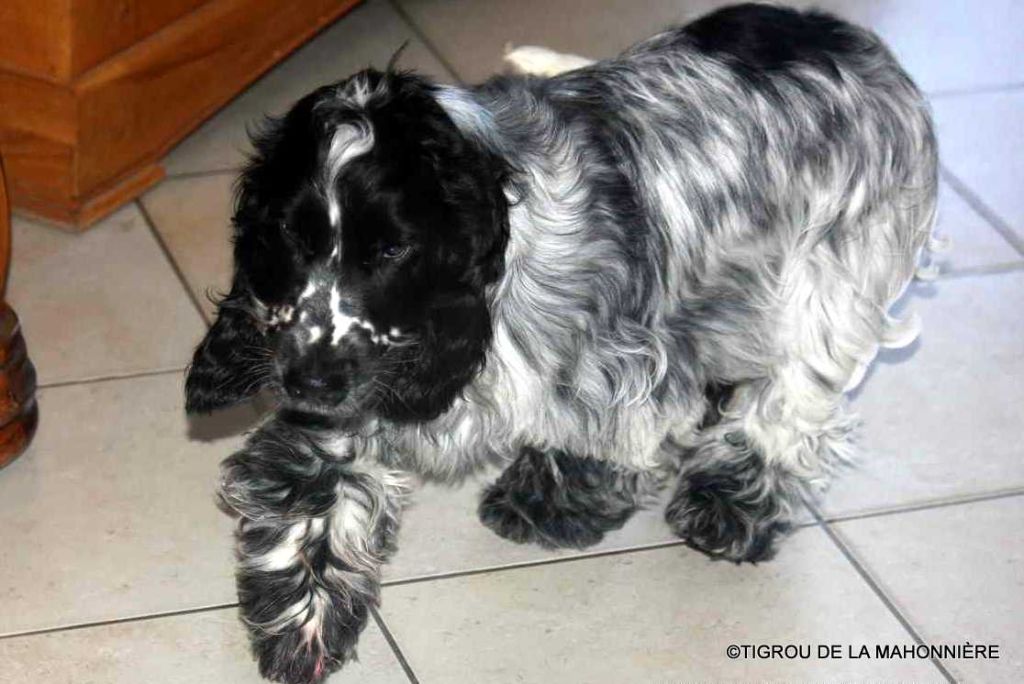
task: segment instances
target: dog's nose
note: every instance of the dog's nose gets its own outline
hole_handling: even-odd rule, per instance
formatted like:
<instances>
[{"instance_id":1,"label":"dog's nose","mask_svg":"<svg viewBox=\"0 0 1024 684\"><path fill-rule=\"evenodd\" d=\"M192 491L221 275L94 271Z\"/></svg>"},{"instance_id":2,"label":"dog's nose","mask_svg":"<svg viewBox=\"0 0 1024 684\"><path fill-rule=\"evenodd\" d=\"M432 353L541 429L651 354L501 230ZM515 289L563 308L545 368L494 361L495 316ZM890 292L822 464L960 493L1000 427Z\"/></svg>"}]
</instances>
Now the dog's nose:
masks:
<instances>
[{"instance_id":1,"label":"dog's nose","mask_svg":"<svg viewBox=\"0 0 1024 684\"><path fill-rule=\"evenodd\" d=\"M313 401L331 404L340 403L348 393L347 378L341 375L318 375L294 369L286 374L284 380L284 389L291 398L299 400Z\"/></svg>"}]
</instances>

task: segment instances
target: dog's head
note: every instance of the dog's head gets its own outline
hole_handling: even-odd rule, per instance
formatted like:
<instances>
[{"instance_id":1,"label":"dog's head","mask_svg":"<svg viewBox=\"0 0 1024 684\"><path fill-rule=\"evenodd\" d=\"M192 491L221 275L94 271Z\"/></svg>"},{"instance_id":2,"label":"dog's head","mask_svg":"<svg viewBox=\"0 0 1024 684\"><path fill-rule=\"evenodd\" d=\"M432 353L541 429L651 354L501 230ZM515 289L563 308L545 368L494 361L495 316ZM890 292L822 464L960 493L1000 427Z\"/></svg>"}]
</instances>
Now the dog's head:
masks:
<instances>
[{"instance_id":1,"label":"dog's head","mask_svg":"<svg viewBox=\"0 0 1024 684\"><path fill-rule=\"evenodd\" d=\"M235 281L220 305L216 322L196 351L186 386L188 411L207 411L229 405L267 386L277 392L285 409L331 418L375 415L394 420L426 420L444 411L481 366L492 333L485 289L502 275L508 232L508 207L503 188L508 173L499 158L459 130L439 103L439 88L414 75L369 70L304 97L285 115L254 136L255 155L239 180L234 220Z\"/></svg>"}]
</instances>

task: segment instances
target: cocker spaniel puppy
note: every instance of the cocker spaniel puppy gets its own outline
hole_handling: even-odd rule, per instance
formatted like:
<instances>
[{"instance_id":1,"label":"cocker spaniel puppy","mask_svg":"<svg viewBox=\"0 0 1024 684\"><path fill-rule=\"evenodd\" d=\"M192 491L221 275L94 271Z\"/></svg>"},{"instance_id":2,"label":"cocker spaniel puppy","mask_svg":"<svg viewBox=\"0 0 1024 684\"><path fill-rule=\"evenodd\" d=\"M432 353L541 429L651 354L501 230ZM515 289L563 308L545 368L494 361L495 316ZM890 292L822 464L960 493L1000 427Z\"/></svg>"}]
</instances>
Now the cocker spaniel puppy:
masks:
<instances>
[{"instance_id":1,"label":"cocker spaniel puppy","mask_svg":"<svg viewBox=\"0 0 1024 684\"><path fill-rule=\"evenodd\" d=\"M254 138L256 153L240 178L235 217L235 281L195 356L187 381L187 409L209 412L269 388L280 407L223 466L222 499L238 516L238 591L263 675L290 684L316 682L349 659L378 596L381 566L393 551L409 473L451 482L495 462L506 470L482 496L482 521L504 538L556 547L586 547L622 525L662 482L675 488L665 518L677 535L712 556L740 561L765 559L789 524L805 485L820 486L851 454L852 419L842 401L881 347L904 345L917 333L914 320L896 321L886 312L910 280L936 211L936 145L927 106L917 88L874 34L821 13L744 4L650 38L618 56L547 78L506 75L474 87L443 86L409 73L367 70L310 94Z\"/></svg>"}]
</instances>

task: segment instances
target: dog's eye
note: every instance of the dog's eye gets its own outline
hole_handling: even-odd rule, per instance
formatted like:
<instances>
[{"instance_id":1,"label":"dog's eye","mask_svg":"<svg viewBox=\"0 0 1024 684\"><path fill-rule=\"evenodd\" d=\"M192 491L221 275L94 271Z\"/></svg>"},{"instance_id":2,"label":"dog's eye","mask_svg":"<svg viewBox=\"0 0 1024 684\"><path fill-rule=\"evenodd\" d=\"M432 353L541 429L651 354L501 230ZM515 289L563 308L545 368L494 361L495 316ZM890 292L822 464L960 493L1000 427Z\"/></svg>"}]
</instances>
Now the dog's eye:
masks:
<instances>
[{"instance_id":1,"label":"dog's eye","mask_svg":"<svg viewBox=\"0 0 1024 684\"><path fill-rule=\"evenodd\" d=\"M396 260L406 255L409 251L409 247L395 244L384 244L380 250L380 257L386 260Z\"/></svg>"},{"instance_id":2,"label":"dog's eye","mask_svg":"<svg viewBox=\"0 0 1024 684\"><path fill-rule=\"evenodd\" d=\"M298 238L298 236L291 228L290 224L282 220L277 222L277 228L283 240L290 246L298 248L302 247Z\"/></svg>"}]
</instances>

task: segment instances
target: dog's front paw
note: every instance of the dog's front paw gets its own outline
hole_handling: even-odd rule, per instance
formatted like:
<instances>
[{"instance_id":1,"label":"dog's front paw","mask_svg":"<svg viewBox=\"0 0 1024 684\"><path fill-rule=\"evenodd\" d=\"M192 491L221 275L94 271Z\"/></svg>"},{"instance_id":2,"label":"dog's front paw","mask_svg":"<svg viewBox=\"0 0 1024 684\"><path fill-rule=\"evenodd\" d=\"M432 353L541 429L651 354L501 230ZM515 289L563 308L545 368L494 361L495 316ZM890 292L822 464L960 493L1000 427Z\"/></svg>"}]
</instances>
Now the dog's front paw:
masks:
<instances>
[{"instance_id":1,"label":"dog's front paw","mask_svg":"<svg viewBox=\"0 0 1024 684\"><path fill-rule=\"evenodd\" d=\"M351 602L351 606L343 605L342 597L315 590L303 597L283 596L282 586L273 586L262 598L244 602L242 607L244 620L249 627L252 650L257 659L260 673L266 679L283 684L318 684L349 661L355 658L356 646L361 632L368 618L368 606L357 600ZM275 614L268 620L269 613Z\"/></svg>"},{"instance_id":2,"label":"dog's front paw","mask_svg":"<svg viewBox=\"0 0 1024 684\"><path fill-rule=\"evenodd\" d=\"M330 654L322 643L314 640L307 639L302 628L277 633L252 634L252 647L258 662L260 674L266 679L283 684L319 684L329 675L341 668L345 661L351 657L351 651L354 647L354 639L348 653Z\"/></svg>"},{"instance_id":3,"label":"dog's front paw","mask_svg":"<svg viewBox=\"0 0 1024 684\"><path fill-rule=\"evenodd\" d=\"M333 551L331 529L321 520L310 519L296 522L273 520L240 522L238 533L238 555L240 563L236 578L242 620L248 628L253 652L257 659L260 672L267 679L284 684L316 684L355 656L356 644L379 594L375 576L352 572L353 565Z\"/></svg>"}]
</instances>

